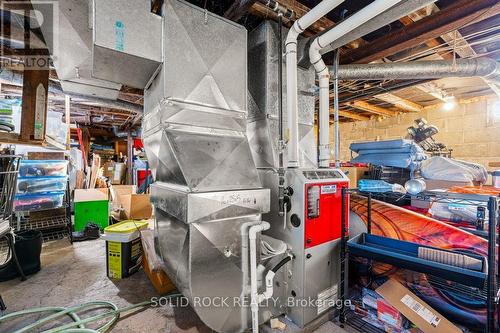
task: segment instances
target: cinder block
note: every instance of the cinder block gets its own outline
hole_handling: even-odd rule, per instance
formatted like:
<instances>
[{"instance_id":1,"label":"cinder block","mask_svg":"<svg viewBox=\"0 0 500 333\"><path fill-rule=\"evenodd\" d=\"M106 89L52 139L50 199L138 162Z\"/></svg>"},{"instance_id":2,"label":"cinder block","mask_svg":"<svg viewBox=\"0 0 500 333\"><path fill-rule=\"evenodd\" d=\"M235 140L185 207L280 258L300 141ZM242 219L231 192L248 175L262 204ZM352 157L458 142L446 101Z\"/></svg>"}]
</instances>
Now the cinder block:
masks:
<instances>
[{"instance_id":1,"label":"cinder block","mask_svg":"<svg viewBox=\"0 0 500 333\"><path fill-rule=\"evenodd\" d=\"M438 133L435 137L436 140L448 146L452 145L463 144L464 142L464 132L462 131L451 131L449 132L442 132Z\"/></svg>"},{"instance_id":2,"label":"cinder block","mask_svg":"<svg viewBox=\"0 0 500 333\"><path fill-rule=\"evenodd\" d=\"M438 119L454 118L463 117L465 114L465 106L463 105L458 105L456 108L450 111L446 111L441 109L437 109L429 110L427 119L430 123Z\"/></svg>"},{"instance_id":3,"label":"cinder block","mask_svg":"<svg viewBox=\"0 0 500 333\"><path fill-rule=\"evenodd\" d=\"M477 157L482 158L486 157L488 153L488 145L485 143L481 144L470 144L452 145L449 147L453 149L453 156L462 159L473 158Z\"/></svg>"},{"instance_id":4,"label":"cinder block","mask_svg":"<svg viewBox=\"0 0 500 333\"><path fill-rule=\"evenodd\" d=\"M492 128L482 128L484 129L465 131L464 134L464 142L467 143L472 143L493 142L500 142L500 134L498 129Z\"/></svg>"},{"instance_id":5,"label":"cinder block","mask_svg":"<svg viewBox=\"0 0 500 333\"><path fill-rule=\"evenodd\" d=\"M500 160L500 143L496 142L492 142L488 143L488 150L487 157L490 157L495 158L498 160Z\"/></svg>"}]
</instances>

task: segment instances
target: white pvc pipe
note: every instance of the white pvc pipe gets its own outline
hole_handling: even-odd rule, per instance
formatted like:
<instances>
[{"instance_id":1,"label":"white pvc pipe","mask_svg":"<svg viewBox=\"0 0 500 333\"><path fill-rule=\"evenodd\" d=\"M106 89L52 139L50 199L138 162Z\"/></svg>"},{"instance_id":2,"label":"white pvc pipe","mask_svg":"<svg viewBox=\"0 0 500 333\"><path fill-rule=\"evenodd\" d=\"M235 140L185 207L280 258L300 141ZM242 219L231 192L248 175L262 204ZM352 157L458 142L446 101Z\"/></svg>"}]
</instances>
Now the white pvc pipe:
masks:
<instances>
[{"instance_id":1,"label":"white pvc pipe","mask_svg":"<svg viewBox=\"0 0 500 333\"><path fill-rule=\"evenodd\" d=\"M258 333L259 327L259 315L258 317L259 309L258 284L257 279L257 234L261 232L270 228L270 223L263 221L262 223L254 226L250 227L249 231L250 249L250 269L251 291L251 301L252 323L252 329L253 333Z\"/></svg>"},{"instance_id":2,"label":"white pvc pipe","mask_svg":"<svg viewBox=\"0 0 500 333\"><path fill-rule=\"evenodd\" d=\"M319 110L319 166L323 168L329 167L330 161L330 137L329 114L329 86L330 76L329 71L322 58L320 51L336 40L398 3L403 0L377 0L367 6L336 26L326 33L316 38L312 43L309 52L309 57L311 62L314 66L318 76L320 93Z\"/></svg>"},{"instance_id":3,"label":"white pvc pipe","mask_svg":"<svg viewBox=\"0 0 500 333\"><path fill-rule=\"evenodd\" d=\"M246 297L249 292L249 227L260 224L262 221L254 221L250 222L246 222L241 225L240 230L242 240L241 249L243 284L242 291L240 295L240 300L242 300ZM242 323L247 323L247 307L242 305L241 311L241 315Z\"/></svg>"},{"instance_id":4,"label":"white pvc pipe","mask_svg":"<svg viewBox=\"0 0 500 333\"><path fill-rule=\"evenodd\" d=\"M287 130L288 142L287 146L288 152L288 167L294 168L299 167L298 110L297 66L297 42L298 36L310 26L340 4L346 0L323 0L306 14L296 21L290 30L287 36L285 45L286 57L287 89Z\"/></svg>"}]
</instances>

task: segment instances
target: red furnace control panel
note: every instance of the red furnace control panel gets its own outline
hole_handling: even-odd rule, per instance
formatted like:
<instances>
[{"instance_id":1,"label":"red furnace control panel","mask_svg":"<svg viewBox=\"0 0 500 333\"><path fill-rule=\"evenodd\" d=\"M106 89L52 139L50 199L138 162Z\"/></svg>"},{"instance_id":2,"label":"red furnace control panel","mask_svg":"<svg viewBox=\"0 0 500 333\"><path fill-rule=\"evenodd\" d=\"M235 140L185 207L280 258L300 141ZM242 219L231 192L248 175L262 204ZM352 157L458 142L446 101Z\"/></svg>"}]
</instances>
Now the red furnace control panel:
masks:
<instances>
[{"instance_id":1,"label":"red furnace control panel","mask_svg":"<svg viewBox=\"0 0 500 333\"><path fill-rule=\"evenodd\" d=\"M335 172L335 170L330 170L330 179L324 178L318 182L316 178L316 182L306 183L304 191L305 195L305 248L309 248L341 238L342 191L342 188L349 188L349 182L342 173L338 173L338 177L332 177L331 172ZM348 200L346 200L346 206L344 211L346 215L346 229L348 229L348 217L349 207L347 206ZM324 171L316 171L319 173ZM312 182L314 180L309 178Z\"/></svg>"}]
</instances>

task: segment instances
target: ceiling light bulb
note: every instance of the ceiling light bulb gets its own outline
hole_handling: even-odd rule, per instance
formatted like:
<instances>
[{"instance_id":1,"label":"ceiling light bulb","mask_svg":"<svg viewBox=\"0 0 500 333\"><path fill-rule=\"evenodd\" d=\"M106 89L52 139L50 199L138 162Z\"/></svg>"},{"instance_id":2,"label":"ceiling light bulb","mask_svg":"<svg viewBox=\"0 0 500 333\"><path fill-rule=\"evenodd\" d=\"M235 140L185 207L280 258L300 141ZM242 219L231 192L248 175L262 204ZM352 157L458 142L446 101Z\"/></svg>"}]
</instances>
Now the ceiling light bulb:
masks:
<instances>
[{"instance_id":1,"label":"ceiling light bulb","mask_svg":"<svg viewBox=\"0 0 500 333\"><path fill-rule=\"evenodd\" d=\"M450 111L454 109L455 107L455 103L453 102L447 102L443 104L443 110L448 111Z\"/></svg>"},{"instance_id":2,"label":"ceiling light bulb","mask_svg":"<svg viewBox=\"0 0 500 333\"><path fill-rule=\"evenodd\" d=\"M456 98L453 96L448 96L446 97L445 98L445 102L443 105L443 110L447 111L451 111L452 110L456 107L457 103L456 102Z\"/></svg>"}]
</instances>

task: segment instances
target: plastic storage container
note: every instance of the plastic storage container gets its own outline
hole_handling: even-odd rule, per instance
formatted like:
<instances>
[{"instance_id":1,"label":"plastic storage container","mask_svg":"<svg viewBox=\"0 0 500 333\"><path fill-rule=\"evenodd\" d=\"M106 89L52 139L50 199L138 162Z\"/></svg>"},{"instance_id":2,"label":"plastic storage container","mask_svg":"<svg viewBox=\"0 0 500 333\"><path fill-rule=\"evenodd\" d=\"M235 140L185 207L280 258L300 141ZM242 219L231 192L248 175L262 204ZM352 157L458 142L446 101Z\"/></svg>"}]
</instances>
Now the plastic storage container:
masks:
<instances>
[{"instance_id":1,"label":"plastic storage container","mask_svg":"<svg viewBox=\"0 0 500 333\"><path fill-rule=\"evenodd\" d=\"M67 176L67 161L59 160L22 160L20 164L19 173L19 177L30 177L53 176Z\"/></svg>"},{"instance_id":2,"label":"plastic storage container","mask_svg":"<svg viewBox=\"0 0 500 333\"><path fill-rule=\"evenodd\" d=\"M127 277L133 274L141 267L142 259L142 251L140 230L148 227L148 221L131 221L125 221L109 226L104 229L105 233L102 237L106 242L106 260L108 277L119 279Z\"/></svg>"},{"instance_id":3,"label":"plastic storage container","mask_svg":"<svg viewBox=\"0 0 500 333\"><path fill-rule=\"evenodd\" d=\"M17 183L17 193L18 195L39 193L59 191L65 191L67 182L67 176L50 176L48 177L36 177L18 178Z\"/></svg>"},{"instance_id":4,"label":"plastic storage container","mask_svg":"<svg viewBox=\"0 0 500 333\"><path fill-rule=\"evenodd\" d=\"M58 191L56 192L48 192L40 194L36 194L16 195L13 203L15 211L29 211L50 209L59 208L63 206L65 192Z\"/></svg>"},{"instance_id":5,"label":"plastic storage container","mask_svg":"<svg viewBox=\"0 0 500 333\"><path fill-rule=\"evenodd\" d=\"M492 178L493 182L492 183L495 188L500 188L500 170L497 170L492 172Z\"/></svg>"}]
</instances>

